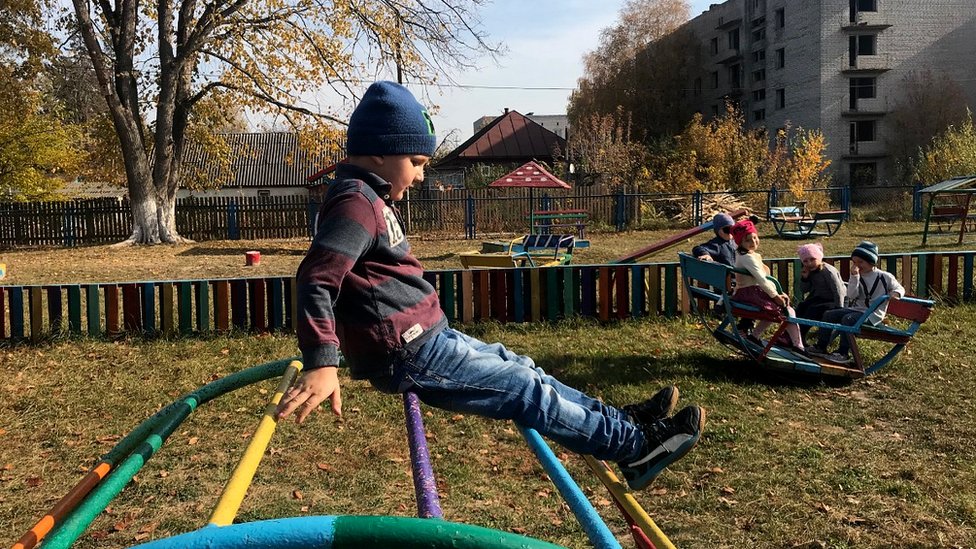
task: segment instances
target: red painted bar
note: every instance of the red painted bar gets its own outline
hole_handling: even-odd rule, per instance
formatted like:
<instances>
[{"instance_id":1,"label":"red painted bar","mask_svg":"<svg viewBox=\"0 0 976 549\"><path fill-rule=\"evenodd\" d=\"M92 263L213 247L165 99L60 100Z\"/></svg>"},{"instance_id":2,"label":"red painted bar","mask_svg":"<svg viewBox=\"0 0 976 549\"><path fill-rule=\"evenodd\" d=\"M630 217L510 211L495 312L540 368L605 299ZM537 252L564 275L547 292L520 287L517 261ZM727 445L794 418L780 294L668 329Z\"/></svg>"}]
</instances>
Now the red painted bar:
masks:
<instances>
[{"instance_id":1,"label":"red painted bar","mask_svg":"<svg viewBox=\"0 0 976 549\"><path fill-rule=\"evenodd\" d=\"M475 296L476 300L475 307L475 315L478 320L490 319L490 303L488 271L484 270L474 272Z\"/></svg>"},{"instance_id":2,"label":"red painted bar","mask_svg":"<svg viewBox=\"0 0 976 549\"><path fill-rule=\"evenodd\" d=\"M228 331L230 326L230 290L228 281L224 280L213 281L214 290L213 294L214 314L214 320L216 331L223 333Z\"/></svg>"},{"instance_id":3,"label":"red painted bar","mask_svg":"<svg viewBox=\"0 0 976 549\"><path fill-rule=\"evenodd\" d=\"M953 253L948 256L948 272L947 279L948 285L947 297L948 297L955 302L960 302L959 287L959 263L960 255Z\"/></svg>"},{"instance_id":4,"label":"red painted bar","mask_svg":"<svg viewBox=\"0 0 976 549\"><path fill-rule=\"evenodd\" d=\"M250 294L249 302L251 319L251 329L258 332L266 332L268 328L267 323L267 296L265 279L253 279L249 280Z\"/></svg>"},{"instance_id":5,"label":"red painted bar","mask_svg":"<svg viewBox=\"0 0 976 549\"><path fill-rule=\"evenodd\" d=\"M913 286L913 272L912 255L902 255L902 264L900 277L902 285L905 287L907 292L911 295Z\"/></svg>"},{"instance_id":6,"label":"red painted bar","mask_svg":"<svg viewBox=\"0 0 976 549\"><path fill-rule=\"evenodd\" d=\"M616 314L616 319L626 319L629 315L629 307L630 303L629 296L629 278L628 276L629 268L625 266L617 266L614 271L615 288Z\"/></svg>"},{"instance_id":7,"label":"red painted bar","mask_svg":"<svg viewBox=\"0 0 976 549\"><path fill-rule=\"evenodd\" d=\"M942 294L944 286L943 283L943 274L942 270L943 264L943 254L933 254L926 257L927 262L928 284L934 294L938 295Z\"/></svg>"},{"instance_id":8,"label":"red painted bar","mask_svg":"<svg viewBox=\"0 0 976 549\"><path fill-rule=\"evenodd\" d=\"M119 287L115 285L108 285L104 287L105 299L106 325L106 334L110 337L116 337L121 334L119 311L120 300Z\"/></svg>"},{"instance_id":9,"label":"red painted bar","mask_svg":"<svg viewBox=\"0 0 976 549\"><path fill-rule=\"evenodd\" d=\"M602 321L609 321L612 307L611 298L610 268L604 266L598 268L598 318Z\"/></svg>"},{"instance_id":10,"label":"red painted bar","mask_svg":"<svg viewBox=\"0 0 976 549\"><path fill-rule=\"evenodd\" d=\"M129 333L137 333L141 331L142 326L141 303L141 298L139 288L136 284L123 284L122 289L123 325L124 330Z\"/></svg>"},{"instance_id":11,"label":"red painted bar","mask_svg":"<svg viewBox=\"0 0 976 549\"><path fill-rule=\"evenodd\" d=\"M504 322L508 320L508 308L507 304L508 298L508 290L506 280L507 270L499 269L493 269L489 271L490 273L490 286L491 318Z\"/></svg>"}]
</instances>

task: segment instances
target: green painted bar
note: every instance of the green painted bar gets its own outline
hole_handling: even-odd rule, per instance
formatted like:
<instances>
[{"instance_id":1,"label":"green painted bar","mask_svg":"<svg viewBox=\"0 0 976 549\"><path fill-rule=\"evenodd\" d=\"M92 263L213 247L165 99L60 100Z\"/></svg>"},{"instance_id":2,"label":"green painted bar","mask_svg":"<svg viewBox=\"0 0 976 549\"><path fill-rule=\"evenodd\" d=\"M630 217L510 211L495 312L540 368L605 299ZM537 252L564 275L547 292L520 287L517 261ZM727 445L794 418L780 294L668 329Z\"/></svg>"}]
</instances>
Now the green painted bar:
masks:
<instances>
[{"instance_id":1,"label":"green painted bar","mask_svg":"<svg viewBox=\"0 0 976 549\"><path fill-rule=\"evenodd\" d=\"M192 282L188 281L182 281L178 283L177 291L179 331L181 335L188 335L192 334L193 330L192 322L194 313L192 305Z\"/></svg>"},{"instance_id":2,"label":"green painted bar","mask_svg":"<svg viewBox=\"0 0 976 549\"><path fill-rule=\"evenodd\" d=\"M449 322L454 322L457 318L455 298L455 273L449 271L440 273L440 295L441 305Z\"/></svg>"},{"instance_id":3,"label":"green painted bar","mask_svg":"<svg viewBox=\"0 0 976 549\"><path fill-rule=\"evenodd\" d=\"M42 297L43 287L28 287L29 312L31 331L30 339L35 342L40 340L43 330L43 320L44 312L42 306Z\"/></svg>"},{"instance_id":4,"label":"green painted bar","mask_svg":"<svg viewBox=\"0 0 976 549\"><path fill-rule=\"evenodd\" d=\"M275 278L270 280L268 288L269 296L268 295L270 312L269 327L275 331L282 331L284 324L284 278Z\"/></svg>"},{"instance_id":5,"label":"green painted bar","mask_svg":"<svg viewBox=\"0 0 976 549\"><path fill-rule=\"evenodd\" d=\"M23 287L18 286L9 288L10 336L12 340L23 340L25 336L24 313L24 302Z\"/></svg>"},{"instance_id":6,"label":"green painted bar","mask_svg":"<svg viewBox=\"0 0 976 549\"><path fill-rule=\"evenodd\" d=\"M888 256L885 258L886 264L886 271L890 273L897 278L898 266L898 256Z\"/></svg>"},{"instance_id":7,"label":"green painted bar","mask_svg":"<svg viewBox=\"0 0 976 549\"><path fill-rule=\"evenodd\" d=\"M514 322L520 323L525 322L525 304L524 297L525 289L524 278L522 269L515 269L513 272L512 284L511 288L513 300L512 305L512 309Z\"/></svg>"},{"instance_id":8,"label":"green painted bar","mask_svg":"<svg viewBox=\"0 0 976 549\"><path fill-rule=\"evenodd\" d=\"M63 322L64 320L63 315L62 292L60 286L50 286L46 288L47 298L48 320L49 332L53 335L58 335L62 334L64 329Z\"/></svg>"},{"instance_id":9,"label":"green painted bar","mask_svg":"<svg viewBox=\"0 0 976 549\"><path fill-rule=\"evenodd\" d=\"M562 267L561 270L562 275L563 305L562 313L565 318L570 318L576 315L579 298L578 269L574 267Z\"/></svg>"},{"instance_id":10,"label":"green painted bar","mask_svg":"<svg viewBox=\"0 0 976 549\"><path fill-rule=\"evenodd\" d=\"M86 285L86 305L87 327L87 332L90 337L98 337L102 335L101 324L99 286L95 284Z\"/></svg>"},{"instance_id":11,"label":"green painted bar","mask_svg":"<svg viewBox=\"0 0 976 549\"><path fill-rule=\"evenodd\" d=\"M75 335L81 335L82 331L81 296L81 289L80 285L68 285L66 289L68 309L68 329L70 334ZM0 330L0 337L2 337L2 330Z\"/></svg>"},{"instance_id":12,"label":"green painted bar","mask_svg":"<svg viewBox=\"0 0 976 549\"><path fill-rule=\"evenodd\" d=\"M970 252L965 254L963 257L963 298L966 302L973 298L974 274L974 257L976 254Z\"/></svg>"},{"instance_id":13,"label":"green painted bar","mask_svg":"<svg viewBox=\"0 0 976 549\"><path fill-rule=\"evenodd\" d=\"M558 280L558 269L552 268L544 269L546 284L546 318L551 321L558 320L560 309L559 296L560 296Z\"/></svg>"},{"instance_id":14,"label":"green painted bar","mask_svg":"<svg viewBox=\"0 0 976 549\"><path fill-rule=\"evenodd\" d=\"M194 287L196 302L196 320L198 333L206 333L211 330L210 315L210 305L209 301L210 289L210 285L208 281L194 281Z\"/></svg>"},{"instance_id":15,"label":"green painted bar","mask_svg":"<svg viewBox=\"0 0 976 549\"><path fill-rule=\"evenodd\" d=\"M665 298L665 316L671 318L677 315L677 277L678 264L666 264L664 268Z\"/></svg>"}]
</instances>

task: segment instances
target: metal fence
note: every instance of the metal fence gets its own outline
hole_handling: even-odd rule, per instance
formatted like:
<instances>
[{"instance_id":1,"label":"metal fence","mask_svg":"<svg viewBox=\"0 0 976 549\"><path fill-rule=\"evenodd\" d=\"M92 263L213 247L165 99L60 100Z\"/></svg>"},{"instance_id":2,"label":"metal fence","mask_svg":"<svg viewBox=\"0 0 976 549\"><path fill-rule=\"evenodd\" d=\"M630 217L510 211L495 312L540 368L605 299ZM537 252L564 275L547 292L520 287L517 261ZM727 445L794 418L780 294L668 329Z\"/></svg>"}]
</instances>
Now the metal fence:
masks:
<instances>
[{"instance_id":1,"label":"metal fence","mask_svg":"<svg viewBox=\"0 0 976 549\"><path fill-rule=\"evenodd\" d=\"M762 216L771 207L794 204L797 198L791 192L774 188L722 193L647 193L611 192L591 187L582 187L570 190L485 189L469 190L417 190L399 204L410 232L453 238L464 237L470 239L497 233L524 233L530 230L530 211L585 211L588 230L605 231L699 225L712 214L705 208L716 195L731 195L736 201ZM0 248L40 246L77 246L118 242L128 237L133 226L129 202L112 199L91 199L59 202L27 203L0 203ZM197 241L308 237L319 205L307 196L190 198L178 200L176 211L177 230L185 236ZM880 186L867 188L833 187L804 190L804 198L819 197L817 202L866 220L920 220L922 211L919 186Z\"/></svg>"}]
</instances>

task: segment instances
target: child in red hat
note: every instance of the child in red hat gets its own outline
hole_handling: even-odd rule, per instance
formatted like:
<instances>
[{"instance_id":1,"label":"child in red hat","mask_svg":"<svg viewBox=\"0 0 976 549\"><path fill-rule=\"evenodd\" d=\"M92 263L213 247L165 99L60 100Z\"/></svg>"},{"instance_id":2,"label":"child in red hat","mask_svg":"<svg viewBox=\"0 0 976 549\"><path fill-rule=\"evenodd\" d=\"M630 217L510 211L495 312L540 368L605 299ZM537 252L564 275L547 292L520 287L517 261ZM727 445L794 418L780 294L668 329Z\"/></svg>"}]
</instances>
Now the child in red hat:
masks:
<instances>
[{"instance_id":1,"label":"child in red hat","mask_svg":"<svg viewBox=\"0 0 976 549\"><path fill-rule=\"evenodd\" d=\"M732 235L737 247L735 263L735 268L747 271L750 275L736 274L736 289L734 296L736 300L757 307L761 310L780 316L785 312L789 317L795 317L795 311L789 305L789 296L778 292L775 284L767 278L769 270L763 263L762 256L757 252L760 241L755 225L749 220L741 220L732 227ZM794 349L801 352L805 351L799 328L796 324L788 323L786 330ZM761 335L773 322L764 320L759 322L747 337L754 342L763 345Z\"/></svg>"}]
</instances>

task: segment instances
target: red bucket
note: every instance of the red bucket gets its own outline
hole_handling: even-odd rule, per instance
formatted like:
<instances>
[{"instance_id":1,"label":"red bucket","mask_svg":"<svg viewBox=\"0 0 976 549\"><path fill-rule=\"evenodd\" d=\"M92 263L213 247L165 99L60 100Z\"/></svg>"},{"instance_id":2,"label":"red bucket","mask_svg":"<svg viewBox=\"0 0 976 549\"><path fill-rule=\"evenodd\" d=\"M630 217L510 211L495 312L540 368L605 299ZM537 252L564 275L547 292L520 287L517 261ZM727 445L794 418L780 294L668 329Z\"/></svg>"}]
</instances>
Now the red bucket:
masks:
<instances>
[{"instance_id":1,"label":"red bucket","mask_svg":"<svg viewBox=\"0 0 976 549\"><path fill-rule=\"evenodd\" d=\"M260 264L261 253L258 251L246 251L245 254L245 266L256 266Z\"/></svg>"}]
</instances>

